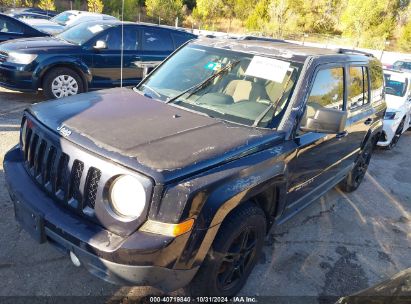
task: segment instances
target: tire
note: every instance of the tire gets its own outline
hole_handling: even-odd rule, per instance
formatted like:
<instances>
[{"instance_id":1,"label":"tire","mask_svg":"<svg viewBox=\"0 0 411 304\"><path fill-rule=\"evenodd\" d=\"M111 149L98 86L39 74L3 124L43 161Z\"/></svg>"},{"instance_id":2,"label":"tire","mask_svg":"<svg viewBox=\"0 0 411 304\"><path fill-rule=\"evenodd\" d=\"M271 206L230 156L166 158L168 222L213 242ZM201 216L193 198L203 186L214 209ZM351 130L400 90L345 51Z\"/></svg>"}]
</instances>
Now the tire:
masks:
<instances>
[{"instance_id":1,"label":"tire","mask_svg":"<svg viewBox=\"0 0 411 304\"><path fill-rule=\"evenodd\" d=\"M47 72L44 78L43 83L43 92L46 98L49 99L61 98L64 97L78 94L84 92L84 85L83 81L77 72L69 68L62 67L58 67L51 70Z\"/></svg>"},{"instance_id":2,"label":"tire","mask_svg":"<svg viewBox=\"0 0 411 304\"><path fill-rule=\"evenodd\" d=\"M345 192L353 192L359 187L363 180L368 168L371 158L374 146L374 140L372 139L366 143L364 147L359 154L356 160L353 168L347 175L343 181L339 183L339 188Z\"/></svg>"},{"instance_id":3,"label":"tire","mask_svg":"<svg viewBox=\"0 0 411 304\"><path fill-rule=\"evenodd\" d=\"M389 145L386 147L388 150L392 150L397 144L403 132L404 127L405 123L405 118L403 118L394 135Z\"/></svg>"},{"instance_id":4,"label":"tire","mask_svg":"<svg viewBox=\"0 0 411 304\"><path fill-rule=\"evenodd\" d=\"M233 211L224 221L209 251L198 272L188 287L188 293L194 296L223 296L228 297L233 296L240 291L258 260L262 250L266 233L266 218L264 213L259 207L252 203L246 203Z\"/></svg>"}]
</instances>

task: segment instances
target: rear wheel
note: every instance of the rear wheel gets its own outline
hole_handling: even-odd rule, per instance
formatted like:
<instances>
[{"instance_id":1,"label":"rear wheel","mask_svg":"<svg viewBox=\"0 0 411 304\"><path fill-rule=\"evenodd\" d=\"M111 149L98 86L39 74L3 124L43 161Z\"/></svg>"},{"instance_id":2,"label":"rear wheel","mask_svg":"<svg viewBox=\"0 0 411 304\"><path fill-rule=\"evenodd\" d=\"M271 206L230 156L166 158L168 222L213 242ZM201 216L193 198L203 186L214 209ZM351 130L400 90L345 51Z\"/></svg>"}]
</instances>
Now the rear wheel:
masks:
<instances>
[{"instance_id":1,"label":"rear wheel","mask_svg":"<svg viewBox=\"0 0 411 304\"><path fill-rule=\"evenodd\" d=\"M43 83L43 91L46 98L51 99L60 98L78 94L84 92L84 86L81 77L73 70L69 68L62 67L60 68L55 68L48 72L45 76Z\"/></svg>"},{"instance_id":2,"label":"rear wheel","mask_svg":"<svg viewBox=\"0 0 411 304\"><path fill-rule=\"evenodd\" d=\"M391 150L392 149L396 146L402 134L404 129L405 119L404 117L397 129L390 143L387 147L387 149Z\"/></svg>"},{"instance_id":3,"label":"rear wheel","mask_svg":"<svg viewBox=\"0 0 411 304\"><path fill-rule=\"evenodd\" d=\"M363 180L368 168L371 158L374 144L374 140L369 140L359 154L353 168L339 185L342 190L346 192L352 192L356 190L359 186Z\"/></svg>"},{"instance_id":4,"label":"rear wheel","mask_svg":"<svg viewBox=\"0 0 411 304\"><path fill-rule=\"evenodd\" d=\"M266 231L266 220L264 212L257 206L251 203L247 203L233 211L224 221L215 240L200 269L195 277L189 286L189 293L194 296L233 296L240 291L258 260L262 250Z\"/></svg>"}]
</instances>

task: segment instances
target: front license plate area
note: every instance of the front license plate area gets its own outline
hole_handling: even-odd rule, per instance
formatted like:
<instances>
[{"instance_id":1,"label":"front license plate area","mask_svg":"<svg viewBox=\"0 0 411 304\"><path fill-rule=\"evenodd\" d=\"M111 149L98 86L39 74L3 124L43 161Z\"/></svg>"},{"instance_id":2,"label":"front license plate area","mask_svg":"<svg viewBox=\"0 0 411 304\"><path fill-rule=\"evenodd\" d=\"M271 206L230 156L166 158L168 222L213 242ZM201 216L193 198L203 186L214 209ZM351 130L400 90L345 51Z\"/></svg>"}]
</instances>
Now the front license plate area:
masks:
<instances>
[{"instance_id":1,"label":"front license plate area","mask_svg":"<svg viewBox=\"0 0 411 304\"><path fill-rule=\"evenodd\" d=\"M18 201L14 201L15 218L20 224L26 232L27 231L38 243L43 243L46 241L44 225L44 221L41 215L36 212L29 207L24 205Z\"/></svg>"}]
</instances>

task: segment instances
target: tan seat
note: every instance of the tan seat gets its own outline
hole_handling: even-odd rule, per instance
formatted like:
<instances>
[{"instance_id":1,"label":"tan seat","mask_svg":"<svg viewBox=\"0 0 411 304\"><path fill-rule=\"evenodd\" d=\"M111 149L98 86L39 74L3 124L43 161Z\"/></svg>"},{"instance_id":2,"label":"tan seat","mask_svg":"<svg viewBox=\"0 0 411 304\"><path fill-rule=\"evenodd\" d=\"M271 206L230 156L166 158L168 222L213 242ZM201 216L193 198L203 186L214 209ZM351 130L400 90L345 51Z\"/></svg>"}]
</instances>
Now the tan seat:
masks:
<instances>
[{"instance_id":1,"label":"tan seat","mask_svg":"<svg viewBox=\"0 0 411 304\"><path fill-rule=\"evenodd\" d=\"M233 97L234 102L245 101L243 100L255 101L266 98L267 94L263 86L260 84L246 80L232 80L227 86L224 93Z\"/></svg>"}]
</instances>

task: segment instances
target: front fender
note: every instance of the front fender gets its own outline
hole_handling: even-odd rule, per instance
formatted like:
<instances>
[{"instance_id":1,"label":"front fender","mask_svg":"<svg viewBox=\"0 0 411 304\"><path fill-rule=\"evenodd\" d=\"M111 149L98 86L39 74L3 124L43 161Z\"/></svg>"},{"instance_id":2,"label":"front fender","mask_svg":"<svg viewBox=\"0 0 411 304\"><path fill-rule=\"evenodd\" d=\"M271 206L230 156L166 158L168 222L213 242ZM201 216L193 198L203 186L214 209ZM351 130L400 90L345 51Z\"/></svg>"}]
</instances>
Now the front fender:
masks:
<instances>
[{"instance_id":1,"label":"front fender","mask_svg":"<svg viewBox=\"0 0 411 304\"><path fill-rule=\"evenodd\" d=\"M287 181L287 166L288 158L295 149L294 143L289 142L236 160L221 166L166 190L161 206L155 215L153 209L150 215L160 221L177 222L189 218L195 218L195 226L176 265L178 269L190 268L201 264L211 245L218 231L221 224L229 213L239 205L269 188L273 189L278 186L285 190ZM277 211L285 206L281 204L286 200L283 199ZM181 212L176 212L177 208L181 208Z\"/></svg>"},{"instance_id":2,"label":"front fender","mask_svg":"<svg viewBox=\"0 0 411 304\"><path fill-rule=\"evenodd\" d=\"M86 90L88 87L88 85L91 81L92 77L91 72L88 66L82 61L78 58L71 57L67 56L57 56L45 60L39 63L39 64L36 68L33 73L33 81L37 84L37 88L42 86L42 80L47 71L57 66L65 66L74 69L82 77L83 81L86 86Z\"/></svg>"}]
</instances>

